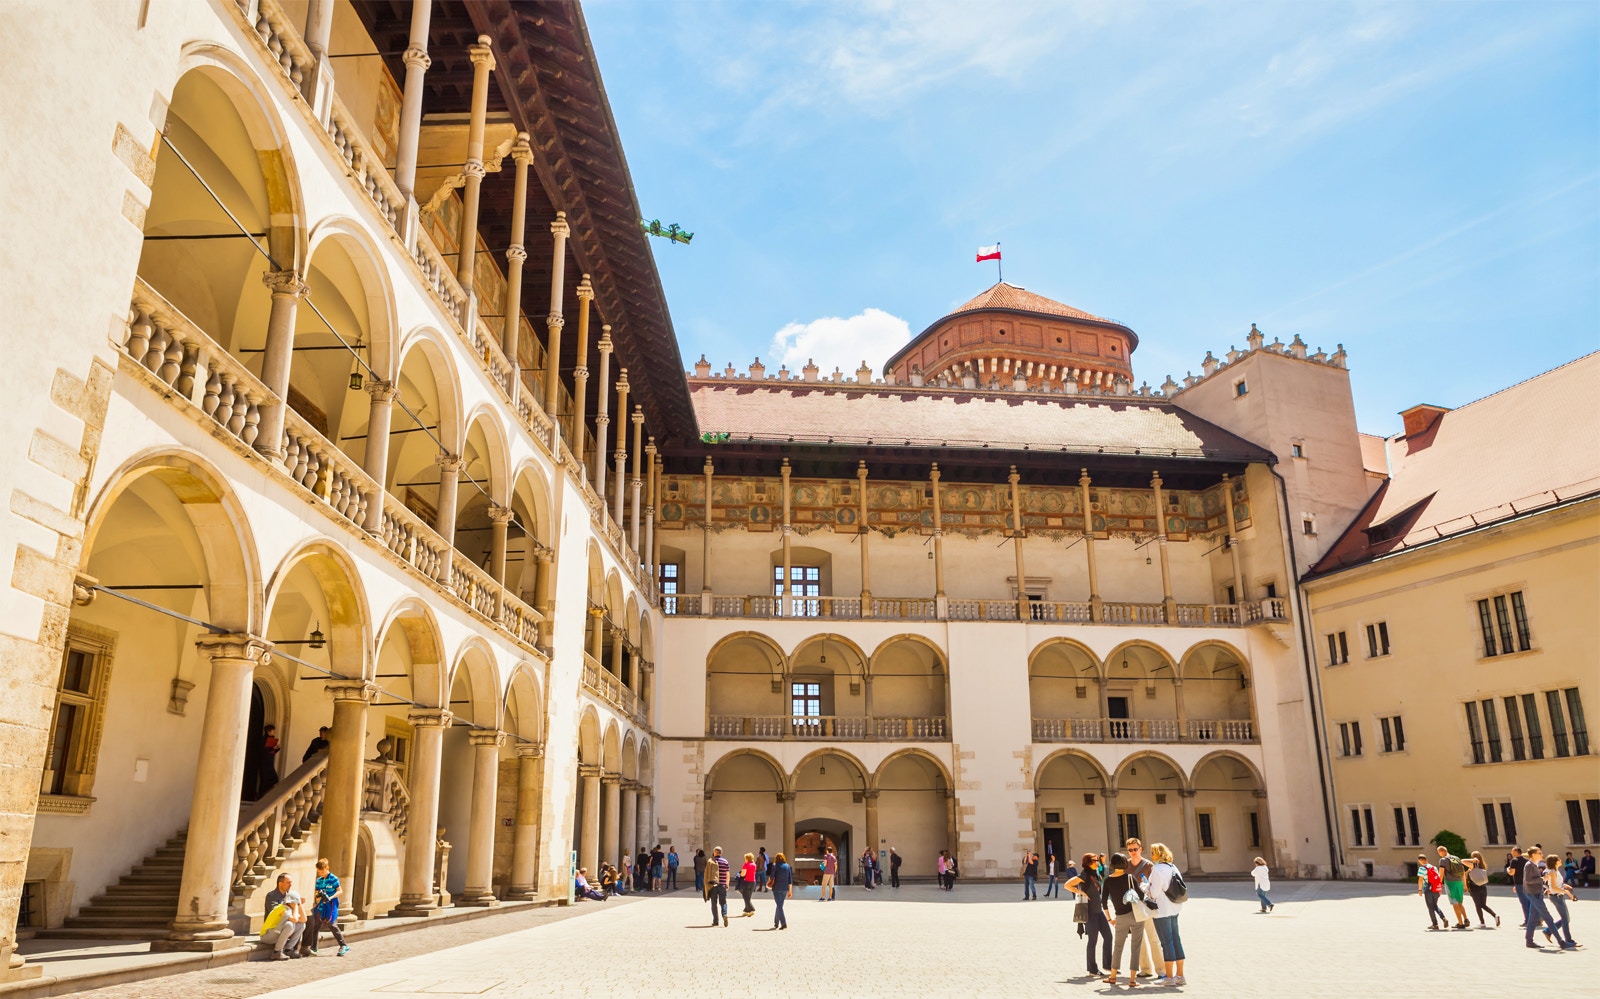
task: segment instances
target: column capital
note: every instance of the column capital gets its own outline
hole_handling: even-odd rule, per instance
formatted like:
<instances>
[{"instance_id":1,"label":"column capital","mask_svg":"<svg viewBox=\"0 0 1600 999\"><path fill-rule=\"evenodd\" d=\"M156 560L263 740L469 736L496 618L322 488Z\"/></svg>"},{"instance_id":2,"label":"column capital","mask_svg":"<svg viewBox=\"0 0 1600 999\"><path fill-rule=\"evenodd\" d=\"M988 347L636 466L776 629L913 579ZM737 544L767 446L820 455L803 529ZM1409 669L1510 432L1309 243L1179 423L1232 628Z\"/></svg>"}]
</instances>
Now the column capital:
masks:
<instances>
[{"instance_id":1,"label":"column capital","mask_svg":"<svg viewBox=\"0 0 1600 999\"><path fill-rule=\"evenodd\" d=\"M213 660L225 659L251 662L257 666L270 664L272 644L263 638L247 634L235 633L233 634L207 635L196 642L196 646L201 654Z\"/></svg>"},{"instance_id":2,"label":"column capital","mask_svg":"<svg viewBox=\"0 0 1600 999\"><path fill-rule=\"evenodd\" d=\"M628 371L626 367L619 367L619 378L615 385L616 390L620 394L627 394L631 388L628 377Z\"/></svg>"},{"instance_id":3,"label":"column capital","mask_svg":"<svg viewBox=\"0 0 1600 999\"><path fill-rule=\"evenodd\" d=\"M776 792L776 800L780 802L791 802L795 800L796 796L795 792L785 791Z\"/></svg>"},{"instance_id":4,"label":"column capital","mask_svg":"<svg viewBox=\"0 0 1600 999\"><path fill-rule=\"evenodd\" d=\"M557 210L555 219L550 224L550 232L555 238L565 240L570 234L570 227L566 220L566 212Z\"/></svg>"},{"instance_id":5,"label":"column capital","mask_svg":"<svg viewBox=\"0 0 1600 999\"><path fill-rule=\"evenodd\" d=\"M1085 487L1089 486L1092 481L1088 473L1086 468L1080 468L1080 472L1079 485Z\"/></svg>"},{"instance_id":6,"label":"column capital","mask_svg":"<svg viewBox=\"0 0 1600 999\"><path fill-rule=\"evenodd\" d=\"M589 274L585 273L576 287L576 297L581 301L591 301L594 297L594 293L593 288Z\"/></svg>"},{"instance_id":7,"label":"column capital","mask_svg":"<svg viewBox=\"0 0 1600 999\"><path fill-rule=\"evenodd\" d=\"M879 798L880 792L875 789L870 789L862 792L863 799L867 801L874 802Z\"/></svg>"},{"instance_id":8,"label":"column capital","mask_svg":"<svg viewBox=\"0 0 1600 999\"><path fill-rule=\"evenodd\" d=\"M431 65L431 59L423 47L416 45L411 45L403 52L403 62L410 69L414 69L425 72Z\"/></svg>"},{"instance_id":9,"label":"column capital","mask_svg":"<svg viewBox=\"0 0 1600 999\"><path fill-rule=\"evenodd\" d=\"M1192 799L1196 797L1197 791L1190 789L1180 789L1176 792L1180 798L1188 799Z\"/></svg>"},{"instance_id":10,"label":"column capital","mask_svg":"<svg viewBox=\"0 0 1600 999\"><path fill-rule=\"evenodd\" d=\"M605 785L620 785L623 780L621 773L611 772L603 772L601 775L601 782Z\"/></svg>"},{"instance_id":11,"label":"column capital","mask_svg":"<svg viewBox=\"0 0 1600 999\"><path fill-rule=\"evenodd\" d=\"M865 480L868 476L868 470L864 459L858 461L857 478Z\"/></svg>"},{"instance_id":12,"label":"column capital","mask_svg":"<svg viewBox=\"0 0 1600 999\"><path fill-rule=\"evenodd\" d=\"M463 164L463 174L467 177L481 181L486 176L487 170L482 160L477 158L470 158Z\"/></svg>"},{"instance_id":13,"label":"column capital","mask_svg":"<svg viewBox=\"0 0 1600 999\"><path fill-rule=\"evenodd\" d=\"M533 160L533 153L528 132L517 132L510 154L518 167L529 166Z\"/></svg>"},{"instance_id":14,"label":"column capital","mask_svg":"<svg viewBox=\"0 0 1600 999\"><path fill-rule=\"evenodd\" d=\"M602 774L602 770L599 765L587 764L580 764L578 768L580 777L589 778L599 778Z\"/></svg>"},{"instance_id":15,"label":"column capital","mask_svg":"<svg viewBox=\"0 0 1600 999\"><path fill-rule=\"evenodd\" d=\"M604 354L609 354L613 349L613 342L610 335L611 329L610 324L602 324L602 334L597 344L600 351Z\"/></svg>"},{"instance_id":16,"label":"column capital","mask_svg":"<svg viewBox=\"0 0 1600 999\"><path fill-rule=\"evenodd\" d=\"M1267 791L1260 789L1252 789L1252 796L1258 799L1265 799L1267 796Z\"/></svg>"},{"instance_id":17,"label":"column capital","mask_svg":"<svg viewBox=\"0 0 1600 999\"><path fill-rule=\"evenodd\" d=\"M527 258L527 253L525 248L521 243L510 244L507 250L507 256L508 262L515 263L519 265L524 264Z\"/></svg>"},{"instance_id":18,"label":"column capital","mask_svg":"<svg viewBox=\"0 0 1600 999\"><path fill-rule=\"evenodd\" d=\"M559 313L551 312L546 317L546 322L547 328L553 331L562 329L564 326L564 317Z\"/></svg>"},{"instance_id":19,"label":"column capital","mask_svg":"<svg viewBox=\"0 0 1600 999\"><path fill-rule=\"evenodd\" d=\"M469 742L475 747L500 747L505 743L506 733L496 730L474 730L469 733Z\"/></svg>"},{"instance_id":20,"label":"column capital","mask_svg":"<svg viewBox=\"0 0 1600 999\"><path fill-rule=\"evenodd\" d=\"M541 563L547 564L552 562L554 558L554 551L548 546L533 540L535 561Z\"/></svg>"},{"instance_id":21,"label":"column capital","mask_svg":"<svg viewBox=\"0 0 1600 999\"><path fill-rule=\"evenodd\" d=\"M375 380L367 383L366 390L375 402L386 403L392 402L399 388L395 382Z\"/></svg>"},{"instance_id":22,"label":"column capital","mask_svg":"<svg viewBox=\"0 0 1600 999\"><path fill-rule=\"evenodd\" d=\"M935 462L931 464L930 471L930 479L935 482L940 481L941 473L938 464Z\"/></svg>"},{"instance_id":23,"label":"column capital","mask_svg":"<svg viewBox=\"0 0 1600 999\"><path fill-rule=\"evenodd\" d=\"M543 759L545 748L543 743L520 742L515 747L515 754L521 759Z\"/></svg>"},{"instance_id":24,"label":"column capital","mask_svg":"<svg viewBox=\"0 0 1600 999\"><path fill-rule=\"evenodd\" d=\"M298 299L309 293L309 287L296 272L292 270L276 270L264 272L262 276L262 282L270 291L274 297L288 296Z\"/></svg>"},{"instance_id":25,"label":"column capital","mask_svg":"<svg viewBox=\"0 0 1600 999\"><path fill-rule=\"evenodd\" d=\"M1011 465L1009 468L1008 477L1007 481L1012 485L1017 485L1020 481L1020 476L1015 465Z\"/></svg>"},{"instance_id":26,"label":"column capital","mask_svg":"<svg viewBox=\"0 0 1600 999\"><path fill-rule=\"evenodd\" d=\"M451 725L454 717L448 709L422 707L410 711L407 715L407 720L414 728L446 728Z\"/></svg>"},{"instance_id":27,"label":"column capital","mask_svg":"<svg viewBox=\"0 0 1600 999\"><path fill-rule=\"evenodd\" d=\"M574 367L574 375L575 379L581 379L586 381L590 373L587 365L578 365Z\"/></svg>"},{"instance_id":28,"label":"column capital","mask_svg":"<svg viewBox=\"0 0 1600 999\"><path fill-rule=\"evenodd\" d=\"M448 472L459 473L464 463L461 456L442 451L434 457L434 463L440 467L442 472Z\"/></svg>"},{"instance_id":29,"label":"column capital","mask_svg":"<svg viewBox=\"0 0 1600 999\"><path fill-rule=\"evenodd\" d=\"M324 684L325 691L336 701L354 701L369 702L378 692L377 685L365 679L331 679Z\"/></svg>"},{"instance_id":30,"label":"column capital","mask_svg":"<svg viewBox=\"0 0 1600 999\"><path fill-rule=\"evenodd\" d=\"M486 35L479 35L476 44L469 46L468 50L470 59L475 67L485 66L492 71L496 65L490 37Z\"/></svg>"},{"instance_id":31,"label":"column capital","mask_svg":"<svg viewBox=\"0 0 1600 999\"><path fill-rule=\"evenodd\" d=\"M1104 789L1099 792L1103 798L1114 798L1118 796L1119 791L1115 789Z\"/></svg>"},{"instance_id":32,"label":"column capital","mask_svg":"<svg viewBox=\"0 0 1600 999\"><path fill-rule=\"evenodd\" d=\"M653 459L658 450L655 443L655 439L653 435L649 435L647 439L647 443L645 447L645 453L649 459Z\"/></svg>"},{"instance_id":33,"label":"column capital","mask_svg":"<svg viewBox=\"0 0 1600 999\"><path fill-rule=\"evenodd\" d=\"M631 417L632 422L637 425L642 425L645 418L641 405L636 404L633 409Z\"/></svg>"},{"instance_id":34,"label":"column capital","mask_svg":"<svg viewBox=\"0 0 1600 999\"><path fill-rule=\"evenodd\" d=\"M708 455L705 459L703 466L703 473L708 476L714 475L714 466L711 457ZM707 500L711 499L708 495Z\"/></svg>"},{"instance_id":35,"label":"column capital","mask_svg":"<svg viewBox=\"0 0 1600 999\"><path fill-rule=\"evenodd\" d=\"M487 514L492 524L502 526L509 524L515 518L515 511L510 507L491 503L488 508Z\"/></svg>"},{"instance_id":36,"label":"column capital","mask_svg":"<svg viewBox=\"0 0 1600 999\"><path fill-rule=\"evenodd\" d=\"M1151 482L1151 486L1156 489L1160 489L1163 483L1158 471L1152 473Z\"/></svg>"}]
</instances>

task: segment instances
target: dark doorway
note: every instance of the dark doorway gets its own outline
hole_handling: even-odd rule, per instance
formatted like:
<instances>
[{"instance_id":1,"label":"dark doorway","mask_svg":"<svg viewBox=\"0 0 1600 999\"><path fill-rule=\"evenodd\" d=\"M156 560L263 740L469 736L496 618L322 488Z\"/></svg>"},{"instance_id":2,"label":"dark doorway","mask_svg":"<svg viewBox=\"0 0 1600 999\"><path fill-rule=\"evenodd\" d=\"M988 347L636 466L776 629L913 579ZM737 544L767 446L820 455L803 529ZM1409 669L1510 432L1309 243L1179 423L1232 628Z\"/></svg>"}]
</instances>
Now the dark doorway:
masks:
<instances>
[{"instance_id":1,"label":"dark doorway","mask_svg":"<svg viewBox=\"0 0 1600 999\"><path fill-rule=\"evenodd\" d=\"M1125 720L1130 718L1129 707L1129 699L1125 696L1109 696L1107 700L1108 718Z\"/></svg>"},{"instance_id":2,"label":"dark doorway","mask_svg":"<svg viewBox=\"0 0 1600 999\"><path fill-rule=\"evenodd\" d=\"M1129 698L1125 696L1108 696L1107 702L1109 736L1116 739L1124 739L1132 737L1130 718Z\"/></svg>"},{"instance_id":3,"label":"dark doorway","mask_svg":"<svg viewBox=\"0 0 1600 999\"><path fill-rule=\"evenodd\" d=\"M263 763L265 712L265 702L259 686L252 684L241 797L241 801L255 801L260 797L262 786L261 776Z\"/></svg>"},{"instance_id":4,"label":"dark doorway","mask_svg":"<svg viewBox=\"0 0 1600 999\"><path fill-rule=\"evenodd\" d=\"M825 851L832 847L838 862L837 886L851 884L851 827L839 822L823 820L798 823L795 837L792 858L796 879L800 884L821 884L821 868Z\"/></svg>"},{"instance_id":5,"label":"dark doorway","mask_svg":"<svg viewBox=\"0 0 1600 999\"><path fill-rule=\"evenodd\" d=\"M1066 849L1065 828L1057 826L1058 827L1047 827L1043 834L1046 858L1055 857L1057 871L1063 870L1066 865L1065 853Z\"/></svg>"}]
</instances>

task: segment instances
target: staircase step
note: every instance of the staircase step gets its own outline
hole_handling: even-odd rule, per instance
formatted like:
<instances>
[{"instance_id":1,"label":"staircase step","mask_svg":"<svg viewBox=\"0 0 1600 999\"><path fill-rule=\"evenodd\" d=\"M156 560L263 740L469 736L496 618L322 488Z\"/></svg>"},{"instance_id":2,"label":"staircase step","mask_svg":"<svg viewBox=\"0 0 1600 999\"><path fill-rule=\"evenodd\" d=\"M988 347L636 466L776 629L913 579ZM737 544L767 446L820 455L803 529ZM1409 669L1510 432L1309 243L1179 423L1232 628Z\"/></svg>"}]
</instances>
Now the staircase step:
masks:
<instances>
[{"instance_id":1,"label":"staircase step","mask_svg":"<svg viewBox=\"0 0 1600 999\"><path fill-rule=\"evenodd\" d=\"M165 927L160 929L140 927L96 928L64 927L37 931L35 937L50 939L113 941L142 940L152 940L163 939L168 935Z\"/></svg>"},{"instance_id":2,"label":"staircase step","mask_svg":"<svg viewBox=\"0 0 1600 999\"><path fill-rule=\"evenodd\" d=\"M67 918L64 923L64 928L100 928L105 929L126 928L165 929L170 925L176 914L176 909L171 913L164 915L99 916L95 915L83 915Z\"/></svg>"}]
</instances>

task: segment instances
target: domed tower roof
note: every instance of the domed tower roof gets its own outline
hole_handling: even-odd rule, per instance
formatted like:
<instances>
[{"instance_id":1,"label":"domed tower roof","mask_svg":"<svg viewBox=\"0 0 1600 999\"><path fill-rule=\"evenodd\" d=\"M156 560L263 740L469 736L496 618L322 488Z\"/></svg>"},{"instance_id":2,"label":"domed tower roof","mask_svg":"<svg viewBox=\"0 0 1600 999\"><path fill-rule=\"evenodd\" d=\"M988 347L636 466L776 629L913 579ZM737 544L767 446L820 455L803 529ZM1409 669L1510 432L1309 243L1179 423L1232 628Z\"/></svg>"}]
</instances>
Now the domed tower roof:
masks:
<instances>
[{"instance_id":1,"label":"domed tower roof","mask_svg":"<svg viewBox=\"0 0 1600 999\"><path fill-rule=\"evenodd\" d=\"M885 363L884 373L900 384L940 384L981 388L996 385L1011 389L1024 382L1029 390L1040 391L1109 388L1119 379L1132 383L1131 354L1138 344L1138 336L1125 325L1000 281L930 325Z\"/></svg>"}]
</instances>

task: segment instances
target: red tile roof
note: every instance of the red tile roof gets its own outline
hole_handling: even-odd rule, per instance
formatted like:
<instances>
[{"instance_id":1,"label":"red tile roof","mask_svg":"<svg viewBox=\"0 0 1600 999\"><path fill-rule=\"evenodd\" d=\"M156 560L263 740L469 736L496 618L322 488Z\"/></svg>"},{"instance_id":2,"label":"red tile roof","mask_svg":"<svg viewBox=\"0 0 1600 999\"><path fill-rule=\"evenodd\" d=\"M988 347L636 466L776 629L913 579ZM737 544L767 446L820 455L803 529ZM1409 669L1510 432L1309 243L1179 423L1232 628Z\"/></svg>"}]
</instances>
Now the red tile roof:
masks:
<instances>
[{"instance_id":1,"label":"red tile roof","mask_svg":"<svg viewBox=\"0 0 1600 999\"><path fill-rule=\"evenodd\" d=\"M1007 309L1110 323L1115 321L1086 312L1004 282L999 282L954 310L952 314L982 309Z\"/></svg>"},{"instance_id":2,"label":"red tile roof","mask_svg":"<svg viewBox=\"0 0 1600 999\"><path fill-rule=\"evenodd\" d=\"M730 432L736 440L787 441L857 445L1050 450L1077 453L1139 454L1270 462L1272 453L1168 403L1128 397L1077 397L897 388L859 388L811 383L769 384L736 381L723 383L690 379L691 397L700 427L707 432Z\"/></svg>"},{"instance_id":3,"label":"red tile roof","mask_svg":"<svg viewBox=\"0 0 1600 999\"><path fill-rule=\"evenodd\" d=\"M1595 405L1593 387L1600 379L1599 351L1444 414L1416 436L1397 435L1386 442L1391 477L1310 575L1322 574L1397 551L1421 545L1545 507L1600 492L1600 406Z\"/></svg>"}]
</instances>

